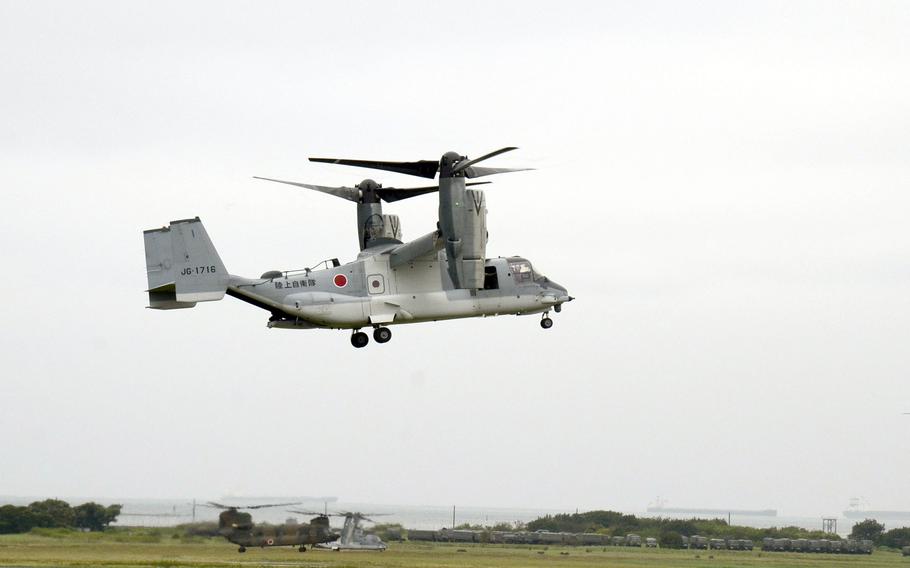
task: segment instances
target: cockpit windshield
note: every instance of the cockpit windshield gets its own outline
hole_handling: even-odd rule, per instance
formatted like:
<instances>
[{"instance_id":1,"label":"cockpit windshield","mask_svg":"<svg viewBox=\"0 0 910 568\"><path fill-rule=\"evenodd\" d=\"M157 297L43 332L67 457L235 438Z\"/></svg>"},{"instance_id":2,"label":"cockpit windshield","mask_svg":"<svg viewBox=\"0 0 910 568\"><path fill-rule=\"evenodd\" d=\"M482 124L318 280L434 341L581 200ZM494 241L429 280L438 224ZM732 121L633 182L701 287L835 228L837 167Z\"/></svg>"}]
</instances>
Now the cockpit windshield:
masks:
<instances>
[{"instance_id":1,"label":"cockpit windshield","mask_svg":"<svg viewBox=\"0 0 910 568\"><path fill-rule=\"evenodd\" d=\"M517 285L528 284L535 282L539 283L547 281L546 277L536 272L530 262L524 258L514 257L508 258L509 268L514 280Z\"/></svg>"}]
</instances>

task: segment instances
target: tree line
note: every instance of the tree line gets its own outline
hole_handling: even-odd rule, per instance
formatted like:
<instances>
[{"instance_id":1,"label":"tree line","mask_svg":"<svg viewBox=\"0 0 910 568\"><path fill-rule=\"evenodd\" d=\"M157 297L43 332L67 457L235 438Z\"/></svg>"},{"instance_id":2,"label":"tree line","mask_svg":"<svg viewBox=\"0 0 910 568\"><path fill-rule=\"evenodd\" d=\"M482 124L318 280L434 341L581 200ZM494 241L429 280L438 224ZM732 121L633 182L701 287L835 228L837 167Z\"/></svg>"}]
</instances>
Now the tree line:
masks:
<instances>
[{"instance_id":1,"label":"tree line","mask_svg":"<svg viewBox=\"0 0 910 568\"><path fill-rule=\"evenodd\" d=\"M621 536L631 533L658 538L661 543L681 543L684 536L698 535L713 538L749 539L759 543L764 538L816 539L838 540L839 536L794 526L765 528L755 528L728 524L725 519L678 519L658 517L643 517L612 511L597 510L583 513L546 515L528 523L527 530L532 531L542 530L554 532L587 533L597 533ZM871 540L878 545L894 547L910 546L910 528L896 528L886 532L884 525L873 520L865 520L854 525L850 538Z\"/></svg>"},{"instance_id":2,"label":"tree line","mask_svg":"<svg viewBox=\"0 0 910 568\"><path fill-rule=\"evenodd\" d=\"M28 506L0 505L0 534L23 533L36 528L65 528L96 531L103 530L116 520L121 511L122 505L116 504L105 506L93 502L89 502L73 507L64 501L55 499L31 502Z\"/></svg>"},{"instance_id":3,"label":"tree line","mask_svg":"<svg viewBox=\"0 0 910 568\"><path fill-rule=\"evenodd\" d=\"M885 525L873 519L868 519L854 524L850 537L857 539L865 539L872 540L876 545L897 548L901 548L905 546L910 546L910 527L895 528L890 530L885 530Z\"/></svg>"}]
</instances>

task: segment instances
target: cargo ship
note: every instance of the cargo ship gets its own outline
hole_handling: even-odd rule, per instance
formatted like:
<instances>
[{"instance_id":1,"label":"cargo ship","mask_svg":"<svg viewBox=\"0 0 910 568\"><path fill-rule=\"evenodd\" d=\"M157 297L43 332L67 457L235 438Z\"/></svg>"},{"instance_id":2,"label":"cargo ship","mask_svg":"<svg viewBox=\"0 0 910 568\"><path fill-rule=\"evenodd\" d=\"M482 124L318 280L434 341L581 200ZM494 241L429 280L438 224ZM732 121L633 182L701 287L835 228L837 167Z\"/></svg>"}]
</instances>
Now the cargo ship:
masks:
<instances>
[{"instance_id":1,"label":"cargo ship","mask_svg":"<svg viewBox=\"0 0 910 568\"><path fill-rule=\"evenodd\" d=\"M773 509L760 509L756 510L744 509L726 509L704 508L669 507L659 506L647 506L647 513L685 514L723 516L731 515L744 516L777 516L777 510Z\"/></svg>"},{"instance_id":2,"label":"cargo ship","mask_svg":"<svg viewBox=\"0 0 910 568\"><path fill-rule=\"evenodd\" d=\"M910 520L910 511L890 510L871 510L863 508L861 504L864 501L860 498L851 498L848 509L843 512L844 517L848 519L856 519L861 520L865 519L886 520Z\"/></svg>"}]
</instances>

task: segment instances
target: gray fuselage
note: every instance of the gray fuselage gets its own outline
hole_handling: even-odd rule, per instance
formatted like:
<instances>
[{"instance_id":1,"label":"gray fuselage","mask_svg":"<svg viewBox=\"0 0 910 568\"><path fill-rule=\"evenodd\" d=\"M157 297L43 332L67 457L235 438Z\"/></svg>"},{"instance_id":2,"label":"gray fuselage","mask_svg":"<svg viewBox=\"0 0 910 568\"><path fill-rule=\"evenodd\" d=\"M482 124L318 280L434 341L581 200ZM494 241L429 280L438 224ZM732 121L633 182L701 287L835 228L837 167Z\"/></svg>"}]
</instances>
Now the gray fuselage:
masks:
<instances>
[{"instance_id":1,"label":"gray fuselage","mask_svg":"<svg viewBox=\"0 0 910 568\"><path fill-rule=\"evenodd\" d=\"M321 270L310 270L282 273L281 277L253 279L230 276L227 294L273 312L268 327L296 329L317 328L356 329L363 327L509 314L529 314L545 312L570 300L566 289L534 271L530 262L521 257L500 257L485 260L484 288L476 290L455 289L449 276L444 251L391 269L389 251L397 245L390 244L363 250L355 261Z\"/></svg>"}]
</instances>

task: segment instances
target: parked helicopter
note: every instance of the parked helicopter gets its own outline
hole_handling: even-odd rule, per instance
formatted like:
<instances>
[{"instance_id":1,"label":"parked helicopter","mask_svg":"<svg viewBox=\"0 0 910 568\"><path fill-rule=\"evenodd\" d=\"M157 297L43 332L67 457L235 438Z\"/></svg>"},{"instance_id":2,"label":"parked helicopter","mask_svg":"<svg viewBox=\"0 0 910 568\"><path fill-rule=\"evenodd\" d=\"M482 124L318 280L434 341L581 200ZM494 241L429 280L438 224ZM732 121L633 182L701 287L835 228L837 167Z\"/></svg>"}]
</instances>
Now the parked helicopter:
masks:
<instances>
[{"instance_id":1,"label":"parked helicopter","mask_svg":"<svg viewBox=\"0 0 910 568\"><path fill-rule=\"evenodd\" d=\"M249 547L298 546L299 552L306 552L306 546L338 540L339 535L331 531L327 515L316 513L310 513L316 515L309 523L276 525L253 524L251 514L238 511L242 509L256 510L261 508L296 505L300 503L289 503L243 506L226 505L210 501L206 506L223 509L219 516L219 533L230 542L239 545L238 552L243 553Z\"/></svg>"},{"instance_id":2,"label":"parked helicopter","mask_svg":"<svg viewBox=\"0 0 910 568\"><path fill-rule=\"evenodd\" d=\"M351 344L362 349L370 340L362 328L373 327L373 339L380 344L391 340L389 325L508 314L543 314L539 324L546 330L553 326L549 311L560 312L563 304L573 300L565 288L542 275L527 259L518 256L487 258L486 200L481 190L467 189L468 179L522 169L480 167L475 164L516 148L506 147L472 160L450 151L436 161L394 162L317 158L310 161L370 168L432 178L439 172L439 185L410 188L384 187L369 179L353 187L330 187L261 178L320 191L356 202L360 251L356 260L343 265L335 258L314 267L287 271L269 270L256 279L229 275L199 218L172 221L168 227L144 231L150 309L193 308L197 302L221 300L226 294L270 312L268 327L283 329L352 329ZM383 214L381 201L390 202L439 191L438 230L408 242L402 242L398 216Z\"/></svg>"},{"instance_id":3,"label":"parked helicopter","mask_svg":"<svg viewBox=\"0 0 910 568\"><path fill-rule=\"evenodd\" d=\"M322 543L315 546L336 551L384 551L389 547L375 534L365 534L361 525L362 521L374 522L369 516L382 516L388 514L352 512L346 511L342 512L329 514L331 516L345 517L345 521L339 539L329 543Z\"/></svg>"}]
</instances>

